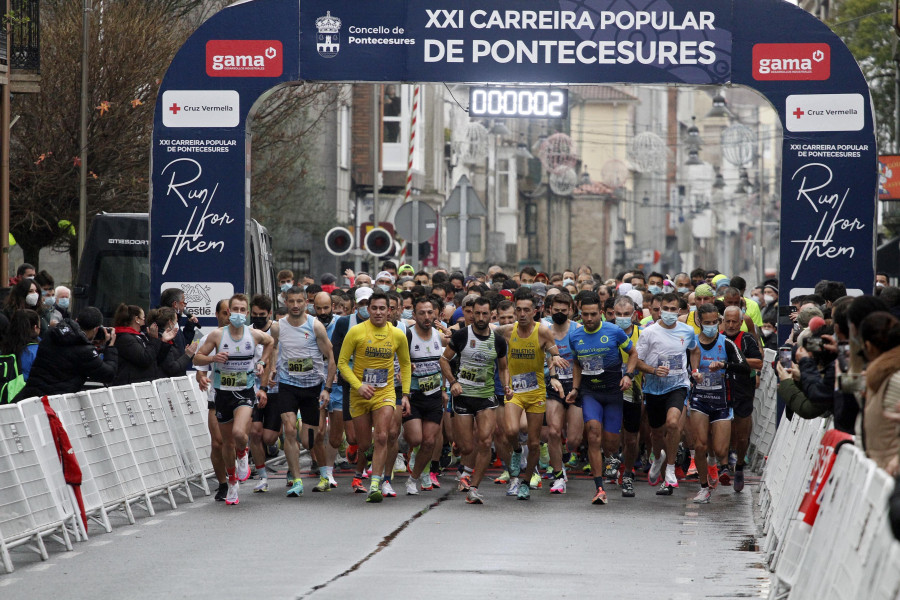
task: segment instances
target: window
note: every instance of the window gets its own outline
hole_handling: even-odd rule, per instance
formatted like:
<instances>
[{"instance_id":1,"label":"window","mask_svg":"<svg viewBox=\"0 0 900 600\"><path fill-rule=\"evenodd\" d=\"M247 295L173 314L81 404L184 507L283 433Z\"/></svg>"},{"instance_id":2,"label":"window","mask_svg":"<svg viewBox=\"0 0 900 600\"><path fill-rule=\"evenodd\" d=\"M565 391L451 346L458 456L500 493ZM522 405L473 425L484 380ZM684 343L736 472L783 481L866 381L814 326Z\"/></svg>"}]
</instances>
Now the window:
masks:
<instances>
[{"instance_id":1,"label":"window","mask_svg":"<svg viewBox=\"0 0 900 600\"><path fill-rule=\"evenodd\" d=\"M382 136L382 167L384 171L406 171L408 167L408 157L412 107L415 85L385 84L382 88ZM424 170L424 154L423 150L424 132L424 94L425 88L420 86L418 105L416 142L413 154L413 169L419 171Z\"/></svg>"}]
</instances>

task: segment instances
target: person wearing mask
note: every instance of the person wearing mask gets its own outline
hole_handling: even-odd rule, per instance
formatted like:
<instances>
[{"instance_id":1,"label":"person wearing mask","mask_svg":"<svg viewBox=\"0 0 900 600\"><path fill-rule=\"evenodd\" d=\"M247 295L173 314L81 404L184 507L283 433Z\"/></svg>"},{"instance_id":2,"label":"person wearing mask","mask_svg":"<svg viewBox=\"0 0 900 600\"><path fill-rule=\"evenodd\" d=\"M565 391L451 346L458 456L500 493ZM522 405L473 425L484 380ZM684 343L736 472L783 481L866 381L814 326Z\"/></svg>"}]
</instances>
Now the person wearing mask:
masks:
<instances>
[{"instance_id":1,"label":"person wearing mask","mask_svg":"<svg viewBox=\"0 0 900 600\"><path fill-rule=\"evenodd\" d=\"M58 311L63 319L59 320L70 318L71 290L64 286L59 286L55 288L54 296L56 300L55 304L57 313Z\"/></svg>"},{"instance_id":2,"label":"person wearing mask","mask_svg":"<svg viewBox=\"0 0 900 600\"><path fill-rule=\"evenodd\" d=\"M3 311L5 322L4 332L8 326L9 321L17 310L28 309L33 310L41 316L41 336L44 336L49 326L49 319L44 319L41 291L39 287L33 278L24 278L12 287L5 301Z\"/></svg>"},{"instance_id":3,"label":"person wearing mask","mask_svg":"<svg viewBox=\"0 0 900 600\"><path fill-rule=\"evenodd\" d=\"M765 286L763 289L763 300L765 304L761 311L761 317L763 321L770 320L777 323L778 315L778 288L771 284Z\"/></svg>"},{"instance_id":4,"label":"person wearing mask","mask_svg":"<svg viewBox=\"0 0 900 600\"><path fill-rule=\"evenodd\" d=\"M34 266L28 263L22 263L17 269L17 273L15 277L9 279L9 286L12 287L24 279L34 279L36 274L36 270Z\"/></svg>"},{"instance_id":5,"label":"person wearing mask","mask_svg":"<svg viewBox=\"0 0 900 600\"><path fill-rule=\"evenodd\" d=\"M863 413L863 443L867 456L895 477L900 471L900 460L897 455L900 450L900 427L896 421L885 417L885 413L900 413L900 327L900 320L886 312L875 312L865 317L861 323L859 330L868 364L866 370L866 398Z\"/></svg>"},{"instance_id":6,"label":"person wearing mask","mask_svg":"<svg viewBox=\"0 0 900 600\"><path fill-rule=\"evenodd\" d=\"M41 291L43 307L41 317L47 322L49 327L55 326L58 322L62 320L62 314L55 309L55 283L53 278L46 270L42 270L36 275L35 280Z\"/></svg>"},{"instance_id":7,"label":"person wearing mask","mask_svg":"<svg viewBox=\"0 0 900 600\"><path fill-rule=\"evenodd\" d=\"M38 314L32 310L24 309L15 312L10 323L10 327L0 343L0 357L6 364L6 375L2 378L3 384L4 396L7 400L15 395L28 379L32 365L36 356L39 342L40 322ZM10 368L14 359L16 368ZM4 399L0 398L0 404Z\"/></svg>"},{"instance_id":8,"label":"person wearing mask","mask_svg":"<svg viewBox=\"0 0 900 600\"><path fill-rule=\"evenodd\" d=\"M163 348L163 342L171 342L177 333L171 329L159 332L157 337L148 336L142 330L146 325L145 314L142 308L132 305L120 304L114 315L115 332L119 340L118 347L119 359L117 372L113 385L123 385L154 380L158 375L158 363L162 355L168 352L168 347Z\"/></svg>"},{"instance_id":9,"label":"person wearing mask","mask_svg":"<svg viewBox=\"0 0 900 600\"><path fill-rule=\"evenodd\" d=\"M110 384L116 376L118 359L115 330L104 331L105 346L102 354L96 349L93 342L102 326L102 314L96 307L86 307L79 312L77 320L64 320L47 334L41 341L25 387L16 397L14 401L19 401L27 398L79 392L87 379Z\"/></svg>"},{"instance_id":10,"label":"person wearing mask","mask_svg":"<svg viewBox=\"0 0 900 600\"><path fill-rule=\"evenodd\" d=\"M179 317L179 329L176 333L173 344L180 353L183 353L187 345L193 341L195 330L199 323L198 318L188 312L183 289L177 288L167 288L162 293L160 297L160 307L169 307L174 309Z\"/></svg>"}]
</instances>

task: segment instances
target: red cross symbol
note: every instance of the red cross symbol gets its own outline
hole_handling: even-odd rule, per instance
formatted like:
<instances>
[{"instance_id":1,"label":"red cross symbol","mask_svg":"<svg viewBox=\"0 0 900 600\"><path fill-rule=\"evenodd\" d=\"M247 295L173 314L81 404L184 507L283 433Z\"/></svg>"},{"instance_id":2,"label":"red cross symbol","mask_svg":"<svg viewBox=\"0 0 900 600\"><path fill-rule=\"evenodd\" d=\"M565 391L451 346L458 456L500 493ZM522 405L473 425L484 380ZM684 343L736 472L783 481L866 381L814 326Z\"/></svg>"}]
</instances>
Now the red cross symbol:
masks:
<instances>
[{"instance_id":1,"label":"red cross symbol","mask_svg":"<svg viewBox=\"0 0 900 600\"><path fill-rule=\"evenodd\" d=\"M798 119L800 119L805 113L802 109L798 107L792 114Z\"/></svg>"},{"instance_id":2,"label":"red cross symbol","mask_svg":"<svg viewBox=\"0 0 900 600\"><path fill-rule=\"evenodd\" d=\"M179 114L178 113L181 109L182 108L177 105L177 103L173 103L173 105L168 109L175 115Z\"/></svg>"}]
</instances>

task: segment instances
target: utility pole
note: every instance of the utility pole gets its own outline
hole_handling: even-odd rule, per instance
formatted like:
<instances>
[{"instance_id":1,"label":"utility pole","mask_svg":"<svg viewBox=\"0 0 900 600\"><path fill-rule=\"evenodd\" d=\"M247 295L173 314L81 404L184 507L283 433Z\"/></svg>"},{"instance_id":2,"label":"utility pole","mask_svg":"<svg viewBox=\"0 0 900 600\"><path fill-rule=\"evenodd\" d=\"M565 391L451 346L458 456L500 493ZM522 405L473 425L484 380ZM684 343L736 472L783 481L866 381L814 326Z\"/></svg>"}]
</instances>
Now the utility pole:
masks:
<instances>
[{"instance_id":1,"label":"utility pole","mask_svg":"<svg viewBox=\"0 0 900 600\"><path fill-rule=\"evenodd\" d=\"M8 23L4 24L7 50L7 81L0 91L0 126L3 138L0 144L0 287L9 287L9 250L10 204L10 104L10 83L12 76L12 67L10 58L10 27ZM7 14L9 13L11 1L7 0L4 4Z\"/></svg>"},{"instance_id":2,"label":"utility pole","mask_svg":"<svg viewBox=\"0 0 900 600\"><path fill-rule=\"evenodd\" d=\"M86 218L87 214L87 185L88 129L89 99L89 47L91 0L83 0L83 14L82 66L80 132L80 179L79 202L79 223L77 232L78 250L78 262L80 262L87 234Z\"/></svg>"}]
</instances>

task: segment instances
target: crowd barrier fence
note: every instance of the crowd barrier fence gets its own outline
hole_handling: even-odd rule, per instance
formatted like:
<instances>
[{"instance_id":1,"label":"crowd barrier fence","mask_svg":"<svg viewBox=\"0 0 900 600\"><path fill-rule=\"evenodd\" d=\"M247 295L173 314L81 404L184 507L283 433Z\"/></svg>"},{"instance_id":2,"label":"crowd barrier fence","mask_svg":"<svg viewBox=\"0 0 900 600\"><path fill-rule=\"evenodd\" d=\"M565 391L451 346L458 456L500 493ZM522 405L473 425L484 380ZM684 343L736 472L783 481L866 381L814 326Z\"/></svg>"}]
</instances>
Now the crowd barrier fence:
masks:
<instances>
[{"instance_id":1,"label":"crowd barrier fence","mask_svg":"<svg viewBox=\"0 0 900 600\"><path fill-rule=\"evenodd\" d=\"M154 515L154 497L175 509L177 496L193 503L192 486L209 496L211 491L207 479L214 474L209 456L211 442L207 426L208 413L206 395L200 391L193 378L181 377L49 397L48 401L65 429L82 472L81 494L86 517L109 533L113 529L109 516L119 511L131 524L135 523L134 507ZM44 539L52 539L71 551L73 542L89 538L72 487L67 485L44 406L39 398L0 407L0 558L7 573L14 571L10 549L23 546L37 552L44 561L49 557Z\"/></svg>"}]
</instances>

